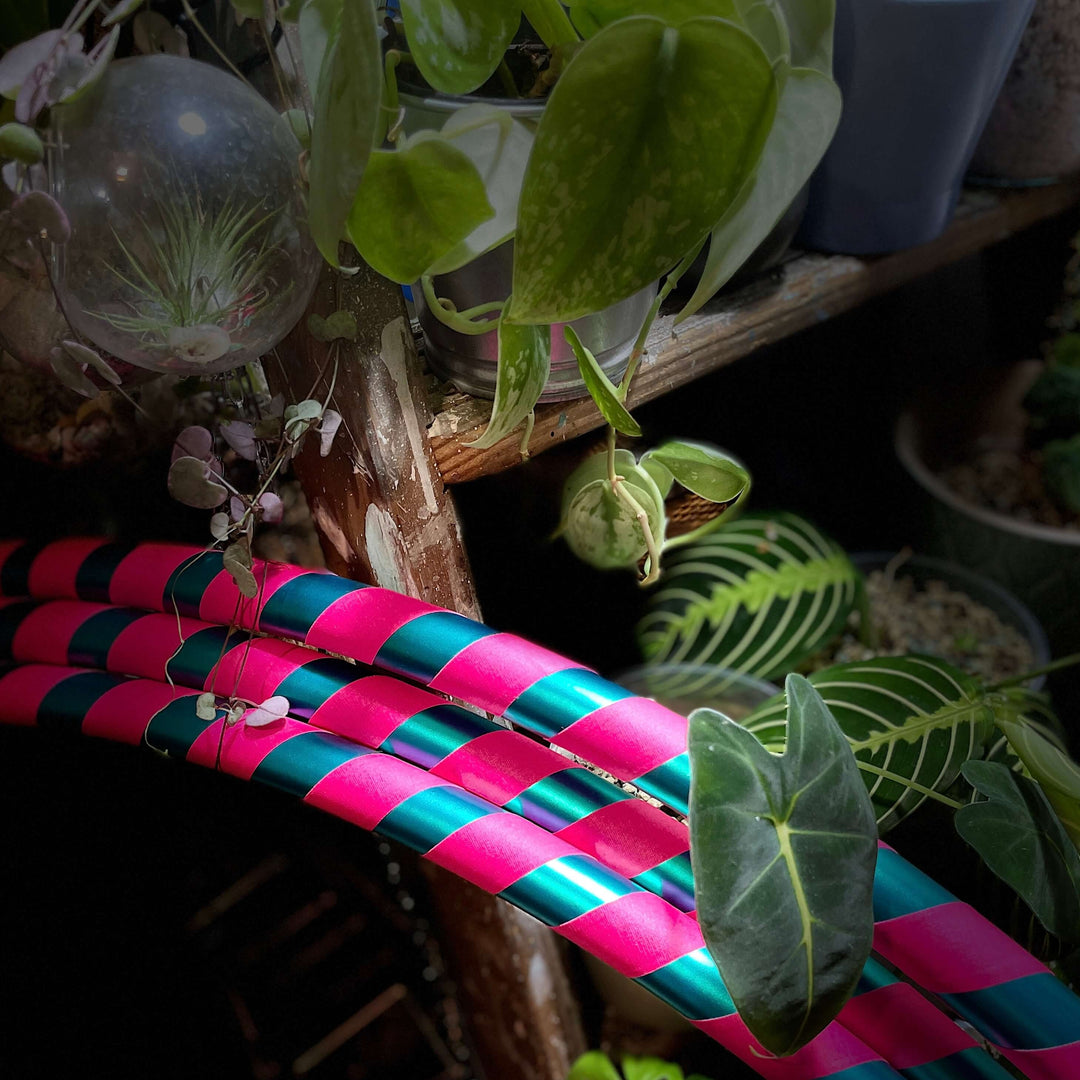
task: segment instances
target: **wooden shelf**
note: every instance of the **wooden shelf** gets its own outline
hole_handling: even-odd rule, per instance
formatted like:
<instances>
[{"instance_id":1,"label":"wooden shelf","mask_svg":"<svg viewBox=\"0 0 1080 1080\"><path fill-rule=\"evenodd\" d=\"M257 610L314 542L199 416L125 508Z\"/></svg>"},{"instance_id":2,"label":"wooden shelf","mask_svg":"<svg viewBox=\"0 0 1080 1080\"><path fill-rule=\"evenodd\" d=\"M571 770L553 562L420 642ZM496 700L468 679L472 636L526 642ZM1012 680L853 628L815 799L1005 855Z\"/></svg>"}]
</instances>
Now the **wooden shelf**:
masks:
<instances>
[{"instance_id":1,"label":"wooden shelf","mask_svg":"<svg viewBox=\"0 0 1080 1080\"><path fill-rule=\"evenodd\" d=\"M635 378L628 403L631 408L661 396L758 349L853 308L867 300L999 242L1040 221L1080 205L1080 178L1066 183L1018 191L966 190L950 226L939 239L912 249L872 258L806 253L792 258L776 271L736 292L715 297L703 310L674 329L674 311L659 316L648 340L648 353ZM446 483L458 483L494 474L520 463L518 433L486 450L470 449L466 444L480 436L490 414L490 403L446 388L428 435L439 471ZM529 452L534 455L605 424L590 398L538 407Z\"/></svg>"}]
</instances>

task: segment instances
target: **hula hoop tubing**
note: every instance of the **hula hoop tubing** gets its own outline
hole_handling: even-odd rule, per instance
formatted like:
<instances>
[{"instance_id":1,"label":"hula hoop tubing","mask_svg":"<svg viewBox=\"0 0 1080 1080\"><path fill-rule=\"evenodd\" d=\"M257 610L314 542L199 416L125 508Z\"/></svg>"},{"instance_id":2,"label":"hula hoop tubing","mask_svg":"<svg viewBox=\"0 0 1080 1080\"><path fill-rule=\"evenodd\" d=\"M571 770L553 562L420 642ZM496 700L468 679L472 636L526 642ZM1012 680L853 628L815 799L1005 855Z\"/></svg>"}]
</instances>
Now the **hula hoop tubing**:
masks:
<instances>
[{"instance_id":1,"label":"hula hoop tubing","mask_svg":"<svg viewBox=\"0 0 1080 1080\"><path fill-rule=\"evenodd\" d=\"M426 691L378 674L359 674L356 666L271 638L253 639L197 620L79 601L0 601L0 658L6 653L19 662L90 666L120 674L162 680L169 676L184 686L257 701L279 693L289 699L291 716L363 745L396 755L528 819L688 913L694 907L687 827L656 807L630 796L555 752ZM1008 1074L924 997L870 961L842 1018L845 1025L902 1072L919 1067L918 1080L968 1077L977 1062L985 1080L1008 1080ZM671 889L670 864L686 865Z\"/></svg>"},{"instance_id":2,"label":"hula hoop tubing","mask_svg":"<svg viewBox=\"0 0 1080 1080\"><path fill-rule=\"evenodd\" d=\"M194 712L198 694L148 680L79 668L32 664L19 666L0 676L0 722L71 730L132 745L143 744L245 780L263 782L385 838L405 844L433 862L511 902L668 1002L699 1028L769 1080L896 1080L898 1073L836 1021L796 1055L775 1059L758 1045L736 1013L694 919L533 824L405 762L287 718L264 727L201 721Z\"/></svg>"},{"instance_id":3,"label":"hula hoop tubing","mask_svg":"<svg viewBox=\"0 0 1080 1080\"><path fill-rule=\"evenodd\" d=\"M289 638L401 674L511 720L685 813L689 788L685 719L654 702L639 698L549 650L392 591L284 565L257 563L254 570L261 589L258 599L245 602L222 567L221 553L169 544L120 545L99 539L70 539L38 546L16 541L0 542L0 595L97 600L182 614ZM1033 1080L1069 1080L1080 1075L1080 1000L1019 945L883 844L875 877L875 949L926 988L943 998Z\"/></svg>"}]
</instances>

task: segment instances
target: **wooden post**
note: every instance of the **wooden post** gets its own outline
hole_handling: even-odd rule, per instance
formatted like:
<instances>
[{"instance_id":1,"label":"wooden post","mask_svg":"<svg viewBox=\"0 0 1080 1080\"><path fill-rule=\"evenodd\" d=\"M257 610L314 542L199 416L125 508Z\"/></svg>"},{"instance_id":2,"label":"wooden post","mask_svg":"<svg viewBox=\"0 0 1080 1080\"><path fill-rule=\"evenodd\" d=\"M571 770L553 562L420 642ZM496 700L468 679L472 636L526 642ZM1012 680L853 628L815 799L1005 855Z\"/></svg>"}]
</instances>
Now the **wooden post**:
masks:
<instances>
[{"instance_id":1,"label":"wooden post","mask_svg":"<svg viewBox=\"0 0 1080 1080\"><path fill-rule=\"evenodd\" d=\"M359 328L357 343L339 342L336 384L331 405L344 419L327 457L310 436L295 463L329 569L344 576L391 588L478 619L480 612L454 502L437 469L426 432L430 419L420 366L400 289L365 267L352 278L326 270L309 311L324 317L339 308L353 312ZM443 930L442 939L451 961L483 1072L493 1080L562 1080L586 1045L557 937L538 921L439 868L427 866L428 876ZM307 397L322 374L320 398L327 386L329 346L311 337L304 319L279 350L279 361L266 363L271 386L292 402Z\"/></svg>"}]
</instances>

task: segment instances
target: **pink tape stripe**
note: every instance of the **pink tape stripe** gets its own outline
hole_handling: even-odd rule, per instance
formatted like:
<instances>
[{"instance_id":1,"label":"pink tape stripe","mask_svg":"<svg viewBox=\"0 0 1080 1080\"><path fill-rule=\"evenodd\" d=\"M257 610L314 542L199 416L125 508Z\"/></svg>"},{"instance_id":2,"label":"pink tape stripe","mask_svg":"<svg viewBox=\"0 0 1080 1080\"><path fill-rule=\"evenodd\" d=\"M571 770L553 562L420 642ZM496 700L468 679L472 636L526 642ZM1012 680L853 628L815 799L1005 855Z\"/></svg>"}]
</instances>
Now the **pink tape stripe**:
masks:
<instances>
[{"instance_id":1,"label":"pink tape stripe","mask_svg":"<svg viewBox=\"0 0 1080 1080\"><path fill-rule=\"evenodd\" d=\"M628 697L601 708L570 725L550 740L553 745L558 745L622 779L631 780L646 773L687 750L686 719L648 698Z\"/></svg>"},{"instance_id":2,"label":"pink tape stripe","mask_svg":"<svg viewBox=\"0 0 1080 1080\"><path fill-rule=\"evenodd\" d=\"M59 600L43 604L24 618L15 632L12 643L12 654L15 660L67 665L71 638L87 619L100 612L109 609L110 605L66 600Z\"/></svg>"},{"instance_id":3,"label":"pink tape stripe","mask_svg":"<svg viewBox=\"0 0 1080 1080\"><path fill-rule=\"evenodd\" d=\"M0 706L3 710L3 722L19 725L35 725L41 703L48 693L67 678L80 673L81 669L63 666L25 665L13 669L0 677Z\"/></svg>"},{"instance_id":4,"label":"pink tape stripe","mask_svg":"<svg viewBox=\"0 0 1080 1080\"><path fill-rule=\"evenodd\" d=\"M582 667L549 650L508 633L496 633L471 643L447 663L429 684L432 688L462 700L472 701L482 687L484 700L472 702L488 711L500 715L505 712L517 697L541 678L572 667Z\"/></svg>"},{"instance_id":5,"label":"pink tape stripe","mask_svg":"<svg viewBox=\"0 0 1080 1080\"><path fill-rule=\"evenodd\" d=\"M257 629L260 615L279 588L298 577L314 572L280 563L267 563L258 560L253 563L252 570L259 585L259 595L253 599L244 598L237 588L229 573L223 570L214 577L204 591L199 608L200 617L208 622L223 625L235 624L248 629Z\"/></svg>"},{"instance_id":6,"label":"pink tape stripe","mask_svg":"<svg viewBox=\"0 0 1080 1080\"><path fill-rule=\"evenodd\" d=\"M1001 1049L1002 1054L1031 1080L1076 1080L1080 1075L1080 1040L1060 1046L1045 1049L1025 1050Z\"/></svg>"},{"instance_id":7,"label":"pink tape stripe","mask_svg":"<svg viewBox=\"0 0 1080 1080\"><path fill-rule=\"evenodd\" d=\"M379 650L394 631L421 615L443 610L430 604L383 588L370 587L345 594L319 614L306 635L305 643L309 646L343 654L365 663L371 664Z\"/></svg>"},{"instance_id":8,"label":"pink tape stripe","mask_svg":"<svg viewBox=\"0 0 1080 1080\"><path fill-rule=\"evenodd\" d=\"M909 977L929 991L937 993L960 993L985 989L1010 980L1047 972L1047 968L1023 949L1011 938L963 902L955 901L876 923L874 934L874 947L883 957L901 967Z\"/></svg>"},{"instance_id":9,"label":"pink tape stripe","mask_svg":"<svg viewBox=\"0 0 1080 1080\"><path fill-rule=\"evenodd\" d=\"M82 724L83 734L135 745L141 744L150 721L162 709L176 699L184 697L197 697L197 692L172 688L167 685L146 680L134 680L121 684L101 695L88 710Z\"/></svg>"},{"instance_id":10,"label":"pink tape stripe","mask_svg":"<svg viewBox=\"0 0 1080 1080\"><path fill-rule=\"evenodd\" d=\"M0 572L2 572L4 564L12 553L23 546L24 542L16 539L17 540L0 540Z\"/></svg>"},{"instance_id":11,"label":"pink tape stripe","mask_svg":"<svg viewBox=\"0 0 1080 1080\"><path fill-rule=\"evenodd\" d=\"M632 978L646 975L702 947L704 943L698 923L651 893L630 893L602 905L556 928L568 940L585 948L617 971Z\"/></svg>"},{"instance_id":12,"label":"pink tape stripe","mask_svg":"<svg viewBox=\"0 0 1080 1080\"><path fill-rule=\"evenodd\" d=\"M978 1045L963 1030L943 1013L931 1007L915 988L905 983L896 982L859 995L849 1000L840 1013L840 1022L853 1034L875 1048L898 1070L914 1068ZM918 1016L917 1024L911 1021Z\"/></svg>"},{"instance_id":13,"label":"pink tape stripe","mask_svg":"<svg viewBox=\"0 0 1080 1080\"><path fill-rule=\"evenodd\" d=\"M361 678L343 687L326 700L314 713L311 720L313 725L373 748L378 748L407 718L444 701L429 692L384 675L374 675Z\"/></svg>"},{"instance_id":14,"label":"pink tape stripe","mask_svg":"<svg viewBox=\"0 0 1080 1080\"><path fill-rule=\"evenodd\" d=\"M76 598L76 575L83 562L91 553L108 542L99 538L71 538L56 541L46 546L35 558L30 568L28 583L31 595L39 597Z\"/></svg>"},{"instance_id":15,"label":"pink tape stripe","mask_svg":"<svg viewBox=\"0 0 1080 1080\"><path fill-rule=\"evenodd\" d=\"M687 826L637 798L608 805L560 830L556 835L626 876L633 877L689 849L689 835Z\"/></svg>"},{"instance_id":16,"label":"pink tape stripe","mask_svg":"<svg viewBox=\"0 0 1080 1080\"><path fill-rule=\"evenodd\" d=\"M266 727L251 727L242 720L227 727L221 742L221 768L232 775L247 781L269 753L280 745L311 731L310 727L303 722L290 719L274 723Z\"/></svg>"},{"instance_id":17,"label":"pink tape stripe","mask_svg":"<svg viewBox=\"0 0 1080 1080\"><path fill-rule=\"evenodd\" d=\"M226 696L236 695L250 701L259 702L275 695L282 683L302 665L319 656L304 647L273 638L257 638L248 643L230 649L216 665L208 684L213 683L216 692Z\"/></svg>"},{"instance_id":18,"label":"pink tape stripe","mask_svg":"<svg viewBox=\"0 0 1080 1080\"><path fill-rule=\"evenodd\" d=\"M160 543L145 543L138 546L122 559L115 569L110 580L109 597L112 603L122 606L140 607L158 611L162 611L164 590L174 570L187 559L199 554L203 549L192 546Z\"/></svg>"},{"instance_id":19,"label":"pink tape stripe","mask_svg":"<svg viewBox=\"0 0 1080 1080\"><path fill-rule=\"evenodd\" d=\"M148 613L120 632L114 640L107 657L106 666L111 671L148 678L165 679L170 660L188 638L206 628L206 624L191 618L165 614Z\"/></svg>"}]
</instances>

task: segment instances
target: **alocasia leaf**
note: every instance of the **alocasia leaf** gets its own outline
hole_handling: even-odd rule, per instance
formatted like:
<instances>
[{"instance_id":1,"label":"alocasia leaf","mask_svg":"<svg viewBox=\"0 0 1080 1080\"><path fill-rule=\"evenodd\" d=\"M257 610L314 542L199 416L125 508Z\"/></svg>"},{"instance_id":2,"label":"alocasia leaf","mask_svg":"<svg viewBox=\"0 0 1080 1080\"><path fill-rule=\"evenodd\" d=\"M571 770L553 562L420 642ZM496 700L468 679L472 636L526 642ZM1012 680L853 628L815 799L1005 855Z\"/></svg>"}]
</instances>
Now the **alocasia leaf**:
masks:
<instances>
[{"instance_id":1,"label":"alocasia leaf","mask_svg":"<svg viewBox=\"0 0 1080 1080\"><path fill-rule=\"evenodd\" d=\"M481 175L467 156L437 133L422 130L396 150L374 150L369 160L348 217L348 234L363 259L379 273L401 284L411 284L495 212L488 201Z\"/></svg>"},{"instance_id":2,"label":"alocasia leaf","mask_svg":"<svg viewBox=\"0 0 1080 1080\"><path fill-rule=\"evenodd\" d=\"M564 336L574 352L585 385L605 420L620 433L633 437L639 437L642 433L641 428L623 404L617 389L603 371L590 350L585 347L571 325L564 326Z\"/></svg>"},{"instance_id":3,"label":"alocasia leaf","mask_svg":"<svg viewBox=\"0 0 1080 1080\"><path fill-rule=\"evenodd\" d=\"M466 94L480 86L496 69L520 24L521 6L514 0L401 0L400 6L411 56L423 76L432 87L445 93Z\"/></svg>"},{"instance_id":4,"label":"alocasia leaf","mask_svg":"<svg viewBox=\"0 0 1080 1080\"><path fill-rule=\"evenodd\" d=\"M818 72L807 69L788 70L780 96L776 115L757 169L725 216L712 231L705 269L693 294L679 314L677 322L694 313L729 280L775 226L822 158L830 143L839 120L841 105L840 92L832 80Z\"/></svg>"},{"instance_id":5,"label":"alocasia leaf","mask_svg":"<svg viewBox=\"0 0 1080 1080\"><path fill-rule=\"evenodd\" d=\"M480 438L467 445L474 448L483 449L490 447L510 433L532 412L547 381L550 370L550 328L546 326L517 326L500 320L498 330L499 354L495 395L492 414L489 424Z\"/></svg>"},{"instance_id":6,"label":"alocasia leaf","mask_svg":"<svg viewBox=\"0 0 1080 1080\"><path fill-rule=\"evenodd\" d=\"M986 799L962 807L955 814L956 831L977 851L989 868L1019 894L1049 931L1068 942L1080 941L1080 856L1039 785L996 762L970 761L963 766L963 775Z\"/></svg>"},{"instance_id":7,"label":"alocasia leaf","mask_svg":"<svg viewBox=\"0 0 1080 1080\"><path fill-rule=\"evenodd\" d=\"M544 112L524 180L518 213L510 319L525 323L565 322L624 300L672 268L720 220L758 161L776 109L777 87L771 65L756 40L733 23L713 17L693 18L674 28L650 16L632 16L605 27L576 53L554 88Z\"/></svg>"},{"instance_id":8,"label":"alocasia leaf","mask_svg":"<svg viewBox=\"0 0 1080 1080\"><path fill-rule=\"evenodd\" d=\"M878 840L873 811L849 745L820 696L802 676L789 675L786 681L789 735L784 755L775 757L746 728L707 708L692 712L688 725L691 767L690 828L699 922L707 944L742 1019L765 1048L778 1055L791 1054L818 1034L836 1015L854 987L870 951L873 931L872 890Z\"/></svg>"},{"instance_id":9,"label":"alocasia leaf","mask_svg":"<svg viewBox=\"0 0 1080 1080\"><path fill-rule=\"evenodd\" d=\"M352 0L343 7L340 22L321 65L314 100L314 117L309 168L309 216L311 235L325 259L336 268L338 243L345 233L345 223L371 153L376 134L382 89L382 66L372 0Z\"/></svg>"}]
</instances>

